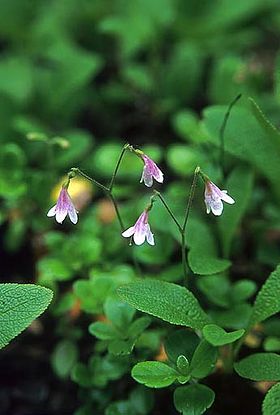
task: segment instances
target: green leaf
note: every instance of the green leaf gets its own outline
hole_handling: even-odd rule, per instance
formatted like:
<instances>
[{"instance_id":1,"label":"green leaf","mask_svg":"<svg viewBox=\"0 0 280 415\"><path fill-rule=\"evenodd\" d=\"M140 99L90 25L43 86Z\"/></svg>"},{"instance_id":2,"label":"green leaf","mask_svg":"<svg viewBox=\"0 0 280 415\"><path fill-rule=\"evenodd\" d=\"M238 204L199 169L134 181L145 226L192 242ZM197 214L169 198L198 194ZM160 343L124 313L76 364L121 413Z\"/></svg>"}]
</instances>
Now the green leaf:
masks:
<instances>
[{"instance_id":1,"label":"green leaf","mask_svg":"<svg viewBox=\"0 0 280 415\"><path fill-rule=\"evenodd\" d=\"M235 233L249 203L252 191L253 181L253 174L250 169L243 167L237 167L230 175L225 187L235 200L235 207L226 206L222 215L218 222L219 230L221 235L223 252L227 256L229 255L231 243Z\"/></svg>"},{"instance_id":2,"label":"green leaf","mask_svg":"<svg viewBox=\"0 0 280 415\"><path fill-rule=\"evenodd\" d=\"M137 338L151 323L151 318L144 316L133 321L131 325L129 327L127 331L127 336L133 338Z\"/></svg>"},{"instance_id":3,"label":"green leaf","mask_svg":"<svg viewBox=\"0 0 280 415\"><path fill-rule=\"evenodd\" d=\"M173 171L177 174L181 175L185 177L189 175L193 172L197 165L203 165L202 161L201 152L197 148L180 144L176 144L169 147L167 157L168 164Z\"/></svg>"},{"instance_id":4,"label":"green leaf","mask_svg":"<svg viewBox=\"0 0 280 415\"><path fill-rule=\"evenodd\" d=\"M120 299L113 297L108 297L104 305L104 310L107 317L115 326L121 329L127 329L128 326L131 322L135 313L135 309L126 303L120 301Z\"/></svg>"},{"instance_id":5,"label":"green leaf","mask_svg":"<svg viewBox=\"0 0 280 415\"><path fill-rule=\"evenodd\" d=\"M72 276L72 271L65 262L60 259L46 256L39 260L37 264L39 275L39 281L42 283L50 283L54 281L64 281L70 279Z\"/></svg>"},{"instance_id":6,"label":"green leaf","mask_svg":"<svg viewBox=\"0 0 280 415\"><path fill-rule=\"evenodd\" d=\"M251 355L234 364L234 368L237 373L242 377L256 381L276 381L280 380L280 355L273 353L257 353L252 355Z\"/></svg>"},{"instance_id":7,"label":"green leaf","mask_svg":"<svg viewBox=\"0 0 280 415\"><path fill-rule=\"evenodd\" d=\"M51 362L54 370L57 376L61 378L66 378L70 373L72 368L77 361L78 353L77 346L72 342L68 340L64 340L59 342L56 347L52 355Z\"/></svg>"},{"instance_id":8,"label":"green leaf","mask_svg":"<svg viewBox=\"0 0 280 415\"><path fill-rule=\"evenodd\" d=\"M176 364L179 371L184 375L188 375L189 373L190 365L188 359L183 355L179 355Z\"/></svg>"},{"instance_id":9,"label":"green leaf","mask_svg":"<svg viewBox=\"0 0 280 415\"><path fill-rule=\"evenodd\" d=\"M279 352L280 350L280 339L277 337L269 337L265 339L263 346L265 351L270 352Z\"/></svg>"},{"instance_id":10,"label":"green leaf","mask_svg":"<svg viewBox=\"0 0 280 415\"><path fill-rule=\"evenodd\" d=\"M223 275L212 275L208 276L199 277L197 281L198 287L209 300L212 303L221 307L229 307L230 303L229 303L230 281Z\"/></svg>"},{"instance_id":11,"label":"green leaf","mask_svg":"<svg viewBox=\"0 0 280 415\"><path fill-rule=\"evenodd\" d=\"M126 401L118 401L120 402L115 402L109 405L107 409L106 407L105 415L129 415L131 414L133 409L132 408L130 402Z\"/></svg>"},{"instance_id":12,"label":"green leaf","mask_svg":"<svg viewBox=\"0 0 280 415\"><path fill-rule=\"evenodd\" d=\"M187 244L189 248L188 259L191 270L196 274L207 275L219 273L229 268L232 263L228 260L219 258L216 243L213 234L205 223L191 218L188 223L188 230L186 237ZM204 238L200 238L202 234Z\"/></svg>"},{"instance_id":13,"label":"green leaf","mask_svg":"<svg viewBox=\"0 0 280 415\"><path fill-rule=\"evenodd\" d=\"M210 324L203 327L203 334L205 338L208 342L214 346L221 346L227 344L232 343L239 339L245 332L245 330L243 329L228 333L222 328L214 324Z\"/></svg>"},{"instance_id":14,"label":"green leaf","mask_svg":"<svg viewBox=\"0 0 280 415\"><path fill-rule=\"evenodd\" d=\"M169 335L165 341L164 346L167 355L170 360L175 364L176 364L178 357L182 355L186 356L189 361L191 361L193 354L199 343L199 338L194 332L187 329L180 329L182 330L177 330L173 332Z\"/></svg>"},{"instance_id":15,"label":"green leaf","mask_svg":"<svg viewBox=\"0 0 280 415\"><path fill-rule=\"evenodd\" d=\"M116 331L113 326L107 323L99 322L95 322L90 324L89 329L90 334L94 335L96 337L101 340L110 340L114 339L118 336Z\"/></svg>"},{"instance_id":16,"label":"green leaf","mask_svg":"<svg viewBox=\"0 0 280 415\"><path fill-rule=\"evenodd\" d=\"M0 325L1 329L0 340L0 348L2 348L8 344L11 340L22 332L25 328L29 326L32 321L45 311L45 310L50 303L53 295L52 291L44 287L31 284L18 284L8 283L6 284L0 284Z\"/></svg>"},{"instance_id":17,"label":"green leaf","mask_svg":"<svg viewBox=\"0 0 280 415\"><path fill-rule=\"evenodd\" d=\"M127 355L129 355L132 351L136 341L136 339L131 339L125 340L119 339L115 339L109 343L108 348L109 353L110 353L116 356Z\"/></svg>"},{"instance_id":18,"label":"green leaf","mask_svg":"<svg viewBox=\"0 0 280 415\"><path fill-rule=\"evenodd\" d=\"M133 413L141 415L147 415L151 413L154 403L154 395L153 391L141 385L136 385L138 386L132 390L129 400L131 404L134 411Z\"/></svg>"},{"instance_id":19,"label":"green leaf","mask_svg":"<svg viewBox=\"0 0 280 415\"><path fill-rule=\"evenodd\" d=\"M205 340L202 340L196 349L192 358L190 367L191 371L191 375L196 378L203 378L207 376L211 372L215 366L216 361L218 356L218 350Z\"/></svg>"},{"instance_id":20,"label":"green leaf","mask_svg":"<svg viewBox=\"0 0 280 415\"><path fill-rule=\"evenodd\" d=\"M242 303L254 294L256 290L257 286L255 282L250 280L240 280L233 284L231 284L227 277L223 275L211 275L198 278L198 287L204 294L212 303L221 307L230 308L234 304L238 304Z\"/></svg>"},{"instance_id":21,"label":"green leaf","mask_svg":"<svg viewBox=\"0 0 280 415\"><path fill-rule=\"evenodd\" d=\"M189 385L177 388L174 393L174 404L177 410L184 415L200 415L204 413L213 404L215 397L215 393L211 389L204 385L198 384Z\"/></svg>"},{"instance_id":22,"label":"green leaf","mask_svg":"<svg viewBox=\"0 0 280 415\"><path fill-rule=\"evenodd\" d=\"M277 384L271 387L265 397L262 407L262 414L265 415L278 415L279 413L280 392L280 383L277 383Z\"/></svg>"},{"instance_id":23,"label":"green leaf","mask_svg":"<svg viewBox=\"0 0 280 415\"><path fill-rule=\"evenodd\" d=\"M251 306L248 304L238 304L233 306L229 309L220 311L221 310L212 310L210 314L215 323L220 326L230 329L240 329L244 328L248 325L252 310Z\"/></svg>"},{"instance_id":24,"label":"green leaf","mask_svg":"<svg viewBox=\"0 0 280 415\"><path fill-rule=\"evenodd\" d=\"M136 364L133 368L131 373L133 378L138 382L148 387L159 388L165 387L170 385L177 379L178 373L172 368L166 364L161 362L153 361L147 361Z\"/></svg>"},{"instance_id":25,"label":"green leaf","mask_svg":"<svg viewBox=\"0 0 280 415\"><path fill-rule=\"evenodd\" d=\"M254 303L252 315L250 321L250 325L254 325L255 323L260 322L277 313L280 311L280 266L278 266L275 271L271 273L259 292Z\"/></svg>"},{"instance_id":26,"label":"green leaf","mask_svg":"<svg viewBox=\"0 0 280 415\"><path fill-rule=\"evenodd\" d=\"M248 162L255 167L266 177L272 182L277 192L278 182L278 177L280 157L280 137L279 133L274 126L266 120L257 105L251 99L243 109L237 105L232 109L225 133L225 150L237 157ZM208 140L220 147L219 130L227 108L225 107L209 107L204 112L204 127L208 135Z\"/></svg>"},{"instance_id":27,"label":"green leaf","mask_svg":"<svg viewBox=\"0 0 280 415\"><path fill-rule=\"evenodd\" d=\"M243 302L249 298L255 293L257 288L257 284L253 281L244 279L245 280L240 280L238 281L234 284L233 285L230 290L230 296L233 303L239 303Z\"/></svg>"},{"instance_id":28,"label":"green leaf","mask_svg":"<svg viewBox=\"0 0 280 415\"><path fill-rule=\"evenodd\" d=\"M71 379L79 385L86 388L91 386L92 384L91 376L90 372L88 368L85 364L78 362L73 368L71 372Z\"/></svg>"},{"instance_id":29,"label":"green leaf","mask_svg":"<svg viewBox=\"0 0 280 415\"><path fill-rule=\"evenodd\" d=\"M122 298L134 307L139 310L160 318L173 324L188 326L197 329L201 329L205 324L209 323L209 318L201 308L198 302L191 292L185 288L175 284L149 279L128 284L118 288L117 292Z\"/></svg>"},{"instance_id":30,"label":"green leaf","mask_svg":"<svg viewBox=\"0 0 280 415\"><path fill-rule=\"evenodd\" d=\"M17 103L21 104L25 102L30 96L32 92L34 86L32 68L29 60L20 57L20 55L16 56L6 56L2 55L0 62L0 90L1 94L6 94L13 100Z\"/></svg>"}]
</instances>

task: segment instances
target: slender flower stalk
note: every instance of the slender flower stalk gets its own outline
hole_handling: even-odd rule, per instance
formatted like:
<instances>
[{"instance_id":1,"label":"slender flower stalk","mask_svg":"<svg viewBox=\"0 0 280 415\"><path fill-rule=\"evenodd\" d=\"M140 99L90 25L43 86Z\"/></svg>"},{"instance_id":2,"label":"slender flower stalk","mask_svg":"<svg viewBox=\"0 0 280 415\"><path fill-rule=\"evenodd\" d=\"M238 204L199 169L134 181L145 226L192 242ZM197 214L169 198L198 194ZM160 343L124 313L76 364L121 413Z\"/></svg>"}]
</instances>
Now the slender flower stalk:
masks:
<instances>
[{"instance_id":1,"label":"slender flower stalk","mask_svg":"<svg viewBox=\"0 0 280 415\"><path fill-rule=\"evenodd\" d=\"M130 147L130 145L129 144L125 144L120 154L115 168L112 176L111 181L109 185L108 190L111 192L113 188L118 171L121 164L121 162L125 153Z\"/></svg>"},{"instance_id":2,"label":"slender flower stalk","mask_svg":"<svg viewBox=\"0 0 280 415\"><path fill-rule=\"evenodd\" d=\"M176 217L172 211L168 204L165 200L161 193L155 190L154 189L154 194L159 197L159 198L169 214L173 220L177 227L180 233L182 233L182 227L178 221Z\"/></svg>"},{"instance_id":3,"label":"slender flower stalk","mask_svg":"<svg viewBox=\"0 0 280 415\"><path fill-rule=\"evenodd\" d=\"M184 218L183 225L181 225L160 192L154 190L154 194L158 196L164 206L176 225L181 235L181 251L182 265L184 273L185 280L188 281L188 271L186 253L186 238L185 236L186 228L193 200L196 186L197 182L197 178L200 172L200 167L197 167L195 170L188 200L185 214Z\"/></svg>"},{"instance_id":4,"label":"slender flower stalk","mask_svg":"<svg viewBox=\"0 0 280 415\"><path fill-rule=\"evenodd\" d=\"M219 132L220 140L220 150L221 148L220 155L220 165L222 173L223 178L225 178L225 138L224 136L226 127L231 111L233 107L238 101L241 98L242 94L238 94L230 104L225 115Z\"/></svg>"},{"instance_id":5,"label":"slender flower stalk","mask_svg":"<svg viewBox=\"0 0 280 415\"><path fill-rule=\"evenodd\" d=\"M80 169L78 168L71 168L69 174L73 177L77 174L81 175L81 176L95 184L98 187L105 192L105 194L109 197L113 204L122 232L124 230L124 226L123 221L120 214L117 202L113 194L113 189L115 182L116 176L120 166L121 162L126 151L130 146L129 144L125 144L120 154L110 182L109 187L105 186L93 178L89 176Z\"/></svg>"}]
</instances>

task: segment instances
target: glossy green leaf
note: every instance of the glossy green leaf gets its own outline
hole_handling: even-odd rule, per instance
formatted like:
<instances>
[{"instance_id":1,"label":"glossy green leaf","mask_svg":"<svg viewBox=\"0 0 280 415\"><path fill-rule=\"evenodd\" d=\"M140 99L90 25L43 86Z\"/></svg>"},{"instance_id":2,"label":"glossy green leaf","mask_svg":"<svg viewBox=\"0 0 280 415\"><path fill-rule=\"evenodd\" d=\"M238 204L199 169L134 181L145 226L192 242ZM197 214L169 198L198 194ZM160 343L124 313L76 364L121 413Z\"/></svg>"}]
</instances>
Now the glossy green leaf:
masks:
<instances>
[{"instance_id":1,"label":"glossy green leaf","mask_svg":"<svg viewBox=\"0 0 280 415\"><path fill-rule=\"evenodd\" d=\"M175 284L149 279L128 284L118 288L118 294L132 306L139 310L160 318L173 324L188 326L194 328L201 329L205 324L209 323L209 318L202 309L193 294L185 288Z\"/></svg>"},{"instance_id":2,"label":"glossy green leaf","mask_svg":"<svg viewBox=\"0 0 280 415\"><path fill-rule=\"evenodd\" d=\"M138 382L148 387L159 388L166 387L170 385L177 379L178 373L172 368L166 364L161 362L153 361L148 361L139 363L134 366L131 373L133 378Z\"/></svg>"},{"instance_id":3,"label":"glossy green leaf","mask_svg":"<svg viewBox=\"0 0 280 415\"><path fill-rule=\"evenodd\" d=\"M179 371L181 373L184 375L188 375L189 373L190 365L188 359L183 355L179 355L181 356L178 356L176 364Z\"/></svg>"},{"instance_id":4,"label":"glossy green leaf","mask_svg":"<svg viewBox=\"0 0 280 415\"><path fill-rule=\"evenodd\" d=\"M208 342L214 346L221 346L227 344L232 343L239 339L245 332L245 331L246 330L242 329L236 331L227 333L223 328L218 326L214 324L210 324L203 327L203 333L204 337Z\"/></svg>"},{"instance_id":5,"label":"glossy green leaf","mask_svg":"<svg viewBox=\"0 0 280 415\"><path fill-rule=\"evenodd\" d=\"M280 380L280 355L273 353L256 353L245 358L234 364L234 368L237 373L242 377L256 381L275 381Z\"/></svg>"},{"instance_id":6,"label":"glossy green leaf","mask_svg":"<svg viewBox=\"0 0 280 415\"><path fill-rule=\"evenodd\" d=\"M215 393L208 387L204 385L198 384L189 385L177 388L174 393L174 404L177 410L184 415L202 415L213 404L215 397Z\"/></svg>"}]
</instances>

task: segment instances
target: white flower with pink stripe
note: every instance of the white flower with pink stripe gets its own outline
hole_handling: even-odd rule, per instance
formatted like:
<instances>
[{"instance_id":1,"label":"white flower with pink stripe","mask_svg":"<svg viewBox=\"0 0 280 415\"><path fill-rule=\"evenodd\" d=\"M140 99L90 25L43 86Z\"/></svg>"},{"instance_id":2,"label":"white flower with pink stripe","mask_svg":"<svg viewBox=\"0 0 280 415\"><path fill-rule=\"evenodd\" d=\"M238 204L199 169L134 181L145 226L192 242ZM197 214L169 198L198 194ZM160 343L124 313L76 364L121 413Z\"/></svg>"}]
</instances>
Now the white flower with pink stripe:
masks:
<instances>
[{"instance_id":1,"label":"white flower with pink stripe","mask_svg":"<svg viewBox=\"0 0 280 415\"><path fill-rule=\"evenodd\" d=\"M223 201L229 204L234 204L235 202L233 198L228 195L226 190L220 190L214 183L209 180L205 181L205 198L206 210L209 214L211 210L214 215L219 216L222 214L223 210Z\"/></svg>"},{"instance_id":2,"label":"white flower with pink stripe","mask_svg":"<svg viewBox=\"0 0 280 415\"><path fill-rule=\"evenodd\" d=\"M135 225L129 228L125 231L121 235L127 238L134 236L133 237L133 239L136 245L142 245L145 241L145 240L151 245L155 245L154 238L154 236L151 231L150 226L148 223L148 211L144 209L144 212L140 215L135 224Z\"/></svg>"},{"instance_id":3,"label":"white flower with pink stripe","mask_svg":"<svg viewBox=\"0 0 280 415\"><path fill-rule=\"evenodd\" d=\"M77 212L74 206L71 198L69 195L66 187L62 187L57 202L57 204L50 209L47 214L48 217L52 217L55 216L57 222L61 224L68 214L69 217L72 223L75 224L79 221L78 220Z\"/></svg>"}]
</instances>

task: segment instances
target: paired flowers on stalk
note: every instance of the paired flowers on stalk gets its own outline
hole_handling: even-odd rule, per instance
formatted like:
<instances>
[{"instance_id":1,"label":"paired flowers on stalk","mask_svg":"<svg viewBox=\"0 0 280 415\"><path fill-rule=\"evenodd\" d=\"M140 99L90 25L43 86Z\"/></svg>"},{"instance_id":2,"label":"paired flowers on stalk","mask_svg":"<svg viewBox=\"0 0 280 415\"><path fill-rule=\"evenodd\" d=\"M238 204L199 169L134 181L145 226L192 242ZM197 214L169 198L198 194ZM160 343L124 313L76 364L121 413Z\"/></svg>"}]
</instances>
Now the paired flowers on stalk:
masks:
<instances>
[{"instance_id":1,"label":"paired flowers on stalk","mask_svg":"<svg viewBox=\"0 0 280 415\"><path fill-rule=\"evenodd\" d=\"M223 211L223 202L231 204L235 203L234 199L228 195L226 190L221 190L197 167L195 174L199 174L205 183L204 199L207 213L211 211L216 216L220 216ZM72 223L76 224L78 220L77 212L68 191L70 180L75 176L74 169L68 173L68 178L66 182L62 187L56 204L48 211L47 216L50 217L55 216L57 222L61 224L68 214ZM127 238L132 237L136 245L142 245L146 241L151 245L155 245L153 233L148 222L148 215L153 205L153 196L150 203L141 214L134 225L130 227L122 233L122 236ZM163 183L164 178L162 172L155 162L140 150L134 148L130 145L128 145L124 148L127 148L141 158L144 164L140 183L144 182L147 187L152 187L153 183L153 179L159 183Z\"/></svg>"}]
</instances>

